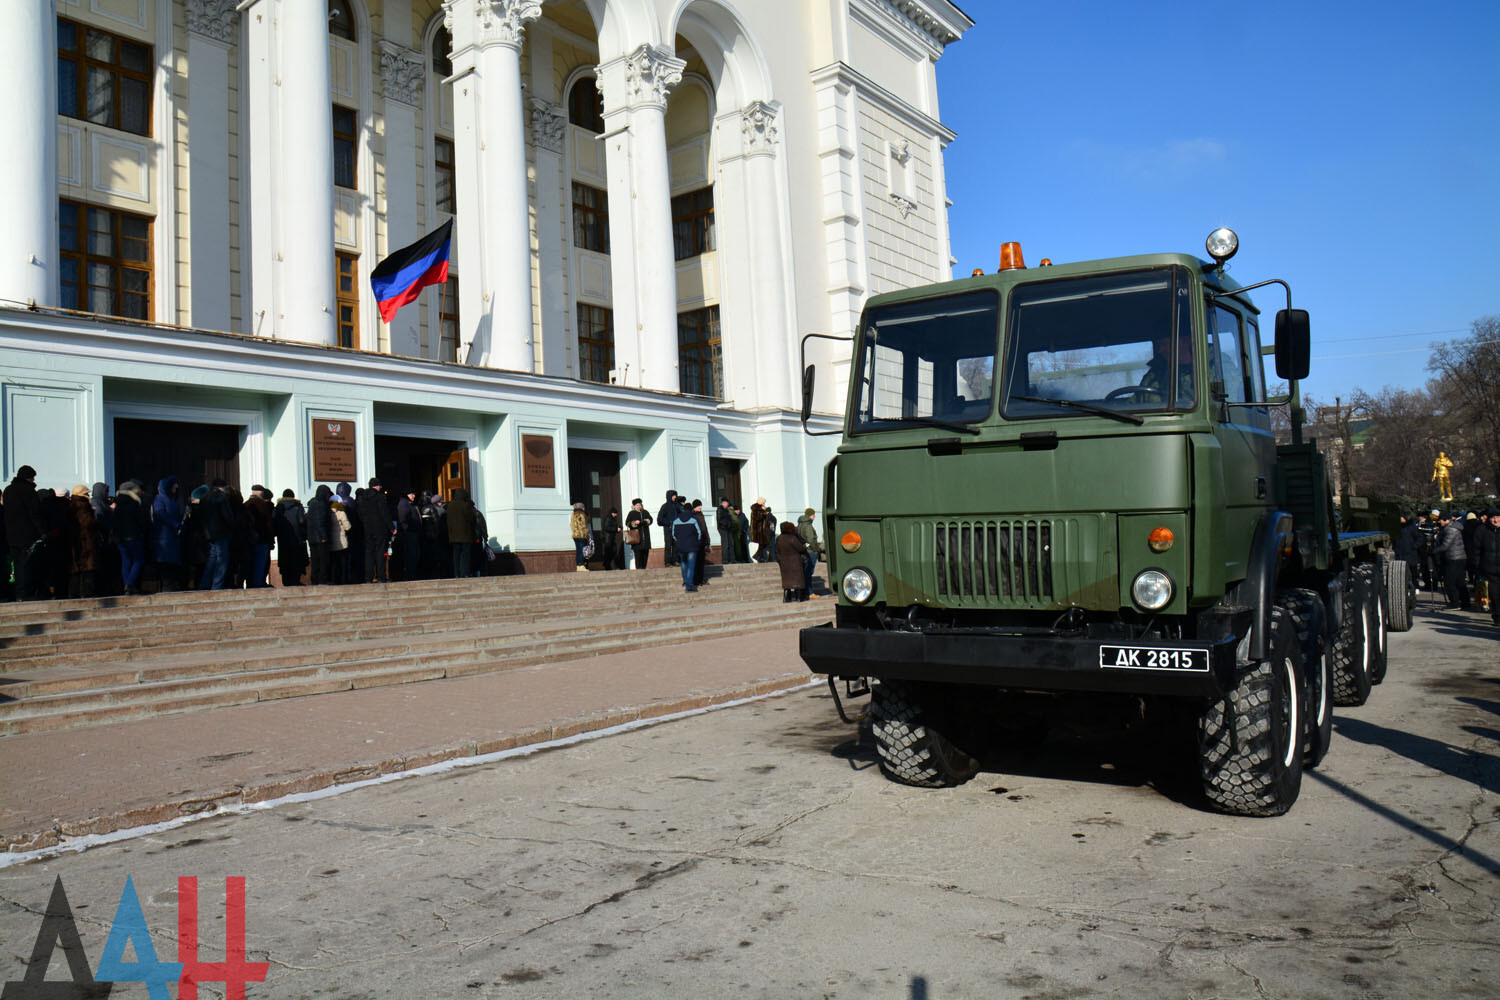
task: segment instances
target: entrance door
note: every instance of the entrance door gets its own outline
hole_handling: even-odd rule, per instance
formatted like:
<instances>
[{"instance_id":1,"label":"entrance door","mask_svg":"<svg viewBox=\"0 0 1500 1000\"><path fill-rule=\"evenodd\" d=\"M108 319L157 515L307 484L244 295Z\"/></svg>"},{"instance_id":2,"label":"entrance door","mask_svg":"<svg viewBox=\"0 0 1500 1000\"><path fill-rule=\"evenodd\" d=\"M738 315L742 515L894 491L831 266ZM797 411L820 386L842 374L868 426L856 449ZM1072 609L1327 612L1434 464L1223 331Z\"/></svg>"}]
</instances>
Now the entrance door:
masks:
<instances>
[{"instance_id":1,"label":"entrance door","mask_svg":"<svg viewBox=\"0 0 1500 1000\"><path fill-rule=\"evenodd\" d=\"M440 494L446 503L456 488L469 488L468 452L459 441L420 438L391 435L377 435L375 439L375 454L377 470L387 492L392 495L400 495L411 489Z\"/></svg>"},{"instance_id":2,"label":"entrance door","mask_svg":"<svg viewBox=\"0 0 1500 1000\"><path fill-rule=\"evenodd\" d=\"M467 449L460 448L451 452L445 460L439 478L439 489L447 503L451 499L454 491L461 488L469 492L472 500L472 490L469 484Z\"/></svg>"},{"instance_id":3,"label":"entrance door","mask_svg":"<svg viewBox=\"0 0 1500 1000\"><path fill-rule=\"evenodd\" d=\"M724 458L710 458L710 468L713 494L711 498L705 498L705 503L717 507L720 500L727 498L735 509L743 509L740 480L740 469L742 464L740 460Z\"/></svg>"},{"instance_id":4,"label":"entrance door","mask_svg":"<svg viewBox=\"0 0 1500 1000\"><path fill-rule=\"evenodd\" d=\"M568 449L570 501L584 503L593 531L602 531L603 517L612 509L620 512L621 504L620 481L621 458L618 452L578 449Z\"/></svg>"},{"instance_id":5,"label":"entrance door","mask_svg":"<svg viewBox=\"0 0 1500 1000\"><path fill-rule=\"evenodd\" d=\"M154 495L158 480L175 474L181 480L183 498L197 486L221 479L237 490L241 490L239 460L241 428L237 426L125 418L115 418L114 425L115 481L109 484L111 491L128 478L135 478L144 485L146 496Z\"/></svg>"}]
</instances>

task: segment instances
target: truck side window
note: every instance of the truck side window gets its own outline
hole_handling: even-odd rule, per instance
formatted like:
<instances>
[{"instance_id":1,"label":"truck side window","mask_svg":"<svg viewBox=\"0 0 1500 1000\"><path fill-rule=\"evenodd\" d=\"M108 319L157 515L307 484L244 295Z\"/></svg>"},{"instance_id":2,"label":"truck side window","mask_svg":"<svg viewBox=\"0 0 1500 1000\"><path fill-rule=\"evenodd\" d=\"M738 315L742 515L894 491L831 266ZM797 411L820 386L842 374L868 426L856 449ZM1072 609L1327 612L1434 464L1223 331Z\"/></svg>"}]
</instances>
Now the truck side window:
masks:
<instances>
[{"instance_id":1,"label":"truck side window","mask_svg":"<svg viewBox=\"0 0 1500 1000\"><path fill-rule=\"evenodd\" d=\"M1265 402L1267 398L1265 382L1263 358L1257 324L1253 319L1246 322L1246 336L1247 368L1250 378L1251 399L1258 402Z\"/></svg>"},{"instance_id":2,"label":"truck side window","mask_svg":"<svg viewBox=\"0 0 1500 1000\"><path fill-rule=\"evenodd\" d=\"M1210 380L1222 380L1229 402L1243 403L1249 400L1238 314L1222 306L1211 306L1208 313L1210 324L1208 335L1211 370Z\"/></svg>"}]
</instances>

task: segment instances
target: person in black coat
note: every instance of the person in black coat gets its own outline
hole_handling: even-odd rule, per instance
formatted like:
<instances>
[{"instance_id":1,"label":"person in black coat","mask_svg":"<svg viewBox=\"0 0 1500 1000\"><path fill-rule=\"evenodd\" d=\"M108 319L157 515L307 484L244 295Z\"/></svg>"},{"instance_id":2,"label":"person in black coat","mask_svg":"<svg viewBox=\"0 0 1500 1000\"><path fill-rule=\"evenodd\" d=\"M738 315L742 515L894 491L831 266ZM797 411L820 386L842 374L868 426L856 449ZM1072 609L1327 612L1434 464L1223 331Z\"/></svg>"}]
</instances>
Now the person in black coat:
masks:
<instances>
[{"instance_id":1,"label":"person in black coat","mask_svg":"<svg viewBox=\"0 0 1500 1000\"><path fill-rule=\"evenodd\" d=\"M421 519L422 575L424 579L442 579L451 576L451 560L448 546L445 509L440 497L424 491L419 502L419 511Z\"/></svg>"},{"instance_id":2,"label":"person in black coat","mask_svg":"<svg viewBox=\"0 0 1500 1000\"><path fill-rule=\"evenodd\" d=\"M734 537L737 525L734 513L727 498L722 498L716 513L716 526L720 541L721 555L721 564L726 565L736 562L736 558Z\"/></svg>"},{"instance_id":3,"label":"person in black coat","mask_svg":"<svg viewBox=\"0 0 1500 1000\"><path fill-rule=\"evenodd\" d=\"M299 586L308 564L307 535L307 515L300 501L296 498L293 490L286 489L274 510L272 520L275 533L278 570L283 586Z\"/></svg>"},{"instance_id":4,"label":"person in black coat","mask_svg":"<svg viewBox=\"0 0 1500 1000\"><path fill-rule=\"evenodd\" d=\"M636 497L632 502L632 506L625 516L625 527L626 531L625 542L631 548L635 569L647 569L649 562L649 554L652 544L650 527L654 522L651 515L643 508L643 501ZM632 531L637 533L634 542L630 541Z\"/></svg>"},{"instance_id":5,"label":"person in black coat","mask_svg":"<svg viewBox=\"0 0 1500 1000\"><path fill-rule=\"evenodd\" d=\"M1486 584L1492 622L1500 627L1500 509L1489 509L1484 516L1484 523L1475 533L1476 560L1479 576Z\"/></svg>"},{"instance_id":6,"label":"person in black coat","mask_svg":"<svg viewBox=\"0 0 1500 1000\"><path fill-rule=\"evenodd\" d=\"M401 554L401 579L409 581L422 578L422 518L417 503L418 493L414 487L408 487L407 491L398 501L396 507L396 525L397 547Z\"/></svg>"},{"instance_id":7,"label":"person in black coat","mask_svg":"<svg viewBox=\"0 0 1500 1000\"><path fill-rule=\"evenodd\" d=\"M315 586L329 583L330 561L330 545L332 537L332 509L330 505L334 492L326 485L318 485L314 497L307 505L307 537L310 555L310 582Z\"/></svg>"},{"instance_id":8,"label":"person in black coat","mask_svg":"<svg viewBox=\"0 0 1500 1000\"><path fill-rule=\"evenodd\" d=\"M142 504L141 485L133 479L121 484L116 494L114 514L111 525L111 541L117 546L121 559L122 582L125 595L140 594L139 580L144 564L144 549L149 530L146 509Z\"/></svg>"},{"instance_id":9,"label":"person in black coat","mask_svg":"<svg viewBox=\"0 0 1500 1000\"><path fill-rule=\"evenodd\" d=\"M1394 554L1396 558L1408 564L1409 577L1415 584L1418 580L1418 571L1422 536L1413 519L1403 512L1400 516L1401 527L1394 544Z\"/></svg>"},{"instance_id":10,"label":"person in black coat","mask_svg":"<svg viewBox=\"0 0 1500 1000\"><path fill-rule=\"evenodd\" d=\"M3 492L5 538L9 549L16 582L14 597L18 601L32 600L36 587L36 556L45 533L45 529L35 485L36 470L28 465L23 465Z\"/></svg>"},{"instance_id":11,"label":"person in black coat","mask_svg":"<svg viewBox=\"0 0 1500 1000\"><path fill-rule=\"evenodd\" d=\"M370 478L369 488L361 493L357 500L358 518L363 535L364 555L361 582L389 583L386 555L394 526L381 481L377 478Z\"/></svg>"},{"instance_id":12,"label":"person in black coat","mask_svg":"<svg viewBox=\"0 0 1500 1000\"><path fill-rule=\"evenodd\" d=\"M690 506L690 512L697 521L700 529L699 545L694 566L694 586L703 586L706 582L706 570L710 553L712 548L711 537L703 510L702 500L694 499Z\"/></svg>"},{"instance_id":13,"label":"person in black coat","mask_svg":"<svg viewBox=\"0 0 1500 1000\"><path fill-rule=\"evenodd\" d=\"M603 542L603 565L606 570L624 569L624 562L622 540L622 523L618 510L611 508L602 523L601 531Z\"/></svg>"},{"instance_id":14,"label":"person in black coat","mask_svg":"<svg viewBox=\"0 0 1500 1000\"><path fill-rule=\"evenodd\" d=\"M668 566L679 565L680 556L675 543L675 534L671 527L678 519L683 510L675 490L670 489L666 491L666 501L659 510L655 521L664 527L664 563Z\"/></svg>"}]
</instances>

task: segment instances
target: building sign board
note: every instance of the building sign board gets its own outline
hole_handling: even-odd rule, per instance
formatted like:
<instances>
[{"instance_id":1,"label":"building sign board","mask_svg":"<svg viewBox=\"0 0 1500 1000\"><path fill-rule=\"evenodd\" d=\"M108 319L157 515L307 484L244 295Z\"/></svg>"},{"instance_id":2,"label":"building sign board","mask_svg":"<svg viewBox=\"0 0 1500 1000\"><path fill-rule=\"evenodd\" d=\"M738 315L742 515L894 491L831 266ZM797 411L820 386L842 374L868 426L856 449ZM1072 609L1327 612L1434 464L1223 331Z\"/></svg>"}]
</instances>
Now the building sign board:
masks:
<instances>
[{"instance_id":1,"label":"building sign board","mask_svg":"<svg viewBox=\"0 0 1500 1000\"><path fill-rule=\"evenodd\" d=\"M349 419L314 418L311 422L311 441L313 461L313 480L320 482L357 481L357 452L355 422Z\"/></svg>"},{"instance_id":2,"label":"building sign board","mask_svg":"<svg viewBox=\"0 0 1500 1000\"><path fill-rule=\"evenodd\" d=\"M548 435L522 435L523 487L528 488L555 488L555 467L553 438Z\"/></svg>"}]
</instances>

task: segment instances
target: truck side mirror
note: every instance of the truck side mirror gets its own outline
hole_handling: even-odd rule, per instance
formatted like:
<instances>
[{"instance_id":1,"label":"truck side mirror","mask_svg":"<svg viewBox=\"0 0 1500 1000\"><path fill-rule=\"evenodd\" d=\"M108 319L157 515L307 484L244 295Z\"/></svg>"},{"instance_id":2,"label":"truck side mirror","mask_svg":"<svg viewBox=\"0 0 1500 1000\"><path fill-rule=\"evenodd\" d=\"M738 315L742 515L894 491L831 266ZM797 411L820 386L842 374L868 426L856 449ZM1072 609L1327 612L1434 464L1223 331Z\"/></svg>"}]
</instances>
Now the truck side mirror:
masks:
<instances>
[{"instance_id":1,"label":"truck side mirror","mask_svg":"<svg viewBox=\"0 0 1500 1000\"><path fill-rule=\"evenodd\" d=\"M816 369L814 365L810 364L804 368L802 382L801 420L805 426L811 415L816 375Z\"/></svg>"},{"instance_id":2,"label":"truck side mirror","mask_svg":"<svg viewBox=\"0 0 1500 1000\"><path fill-rule=\"evenodd\" d=\"M1299 309L1282 309L1276 314L1275 331L1275 367L1278 378L1290 381L1305 379L1310 371L1310 325L1307 311Z\"/></svg>"}]
</instances>

